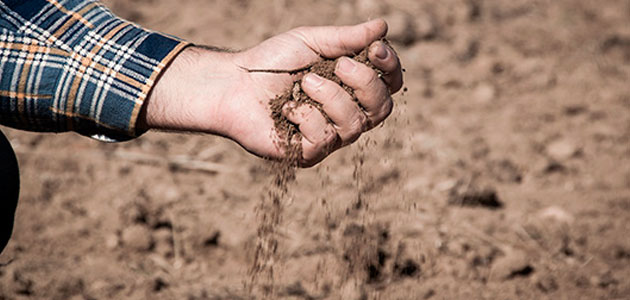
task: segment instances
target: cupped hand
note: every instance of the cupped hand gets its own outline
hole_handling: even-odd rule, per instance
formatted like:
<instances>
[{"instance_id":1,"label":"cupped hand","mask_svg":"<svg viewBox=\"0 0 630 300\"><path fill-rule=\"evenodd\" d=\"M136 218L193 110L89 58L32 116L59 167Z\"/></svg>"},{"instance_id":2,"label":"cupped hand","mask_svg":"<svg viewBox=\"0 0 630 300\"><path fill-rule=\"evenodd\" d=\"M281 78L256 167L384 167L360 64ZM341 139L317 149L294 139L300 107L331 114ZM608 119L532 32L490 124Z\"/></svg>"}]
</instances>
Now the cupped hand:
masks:
<instances>
[{"instance_id":1,"label":"cupped hand","mask_svg":"<svg viewBox=\"0 0 630 300\"><path fill-rule=\"evenodd\" d=\"M299 163L305 167L314 165L338 148L353 142L364 132L381 123L391 112L393 105L391 94L396 92L402 87L402 74L399 59L391 48L380 40L386 34L387 24L381 19L353 26L323 27L301 27L273 37L250 49L237 53L221 52L193 47L186 49L173 61L156 84L140 116L139 125L151 128L175 130L198 131L222 135L234 140L253 154L263 157L277 159L284 157L284 148L277 146L279 138L270 115L269 101L292 87L294 81L300 79L287 73L251 72L247 70L292 70L302 68L325 58L338 59L334 73L347 85L353 89L359 104L338 84L311 73L301 78L301 85L305 93L320 105L327 118L318 109L309 105L298 105L284 111L285 116L299 128L302 138L302 158ZM369 67L346 57L357 53L369 46L368 57L374 66L383 72L382 77Z\"/></svg>"}]
</instances>

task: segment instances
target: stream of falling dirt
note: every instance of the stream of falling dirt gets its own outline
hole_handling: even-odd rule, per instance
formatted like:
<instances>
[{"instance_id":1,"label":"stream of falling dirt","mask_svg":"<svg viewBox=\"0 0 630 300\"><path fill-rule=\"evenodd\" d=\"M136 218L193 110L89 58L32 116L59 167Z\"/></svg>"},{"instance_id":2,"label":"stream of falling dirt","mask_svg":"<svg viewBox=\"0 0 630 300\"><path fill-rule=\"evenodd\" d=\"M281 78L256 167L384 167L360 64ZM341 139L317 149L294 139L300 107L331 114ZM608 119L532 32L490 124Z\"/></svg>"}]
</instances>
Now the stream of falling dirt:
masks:
<instances>
[{"instance_id":1,"label":"stream of falling dirt","mask_svg":"<svg viewBox=\"0 0 630 300\"><path fill-rule=\"evenodd\" d=\"M276 299L275 274L274 264L278 261L278 229L282 221L283 207L288 197L289 186L295 181L295 177L297 165L297 159L292 158L281 162L271 162L269 168L272 175L272 181L265 197L263 197L256 210L259 221L257 231L257 238L253 264L250 271L249 294L253 295L258 292L262 295L262 299ZM254 291L258 287L262 289L259 291Z\"/></svg>"}]
</instances>

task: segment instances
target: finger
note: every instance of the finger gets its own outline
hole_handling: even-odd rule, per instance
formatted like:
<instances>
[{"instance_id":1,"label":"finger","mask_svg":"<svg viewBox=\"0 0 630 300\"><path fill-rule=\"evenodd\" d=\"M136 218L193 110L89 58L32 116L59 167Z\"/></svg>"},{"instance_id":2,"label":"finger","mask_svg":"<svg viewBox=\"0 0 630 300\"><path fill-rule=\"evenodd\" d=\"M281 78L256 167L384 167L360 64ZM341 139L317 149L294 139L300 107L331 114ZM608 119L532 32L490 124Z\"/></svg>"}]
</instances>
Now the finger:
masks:
<instances>
[{"instance_id":1,"label":"finger","mask_svg":"<svg viewBox=\"0 0 630 300\"><path fill-rule=\"evenodd\" d=\"M387 23L381 19L378 19L352 26L335 26L313 27L302 27L292 31L300 38L313 50L322 56L329 58L335 58L344 55L349 55L358 52L380 38L386 35L387 31Z\"/></svg>"},{"instance_id":2,"label":"finger","mask_svg":"<svg viewBox=\"0 0 630 300\"><path fill-rule=\"evenodd\" d=\"M367 118L365 114L357 104L353 100L352 96L346 92L343 88L334 82L323 78L311 72L303 78L302 84L302 88L306 94L314 100L321 104L323 109L326 114L335 125L336 130L344 146L355 141L367 127Z\"/></svg>"},{"instance_id":3,"label":"finger","mask_svg":"<svg viewBox=\"0 0 630 300\"><path fill-rule=\"evenodd\" d=\"M371 68L363 64L357 62L347 57L341 57L337 63L335 73L345 84L354 89L355 95L363 107L368 120L368 128L372 128L380 123L391 113L393 106L391 96L385 83L379 78L377 73Z\"/></svg>"},{"instance_id":4,"label":"finger","mask_svg":"<svg viewBox=\"0 0 630 300\"><path fill-rule=\"evenodd\" d=\"M321 143L313 143L303 137L302 142L302 159L300 162L300 166L305 167L310 167L316 164L340 147L341 143L339 138L335 135L336 136L330 136L329 139Z\"/></svg>"},{"instance_id":5,"label":"finger","mask_svg":"<svg viewBox=\"0 0 630 300\"><path fill-rule=\"evenodd\" d=\"M391 93L396 93L402 86L403 82L401 65L399 59L393 49L380 40L376 42L372 43L368 51L368 58L374 65L384 73L382 78L389 87Z\"/></svg>"},{"instance_id":6,"label":"finger","mask_svg":"<svg viewBox=\"0 0 630 300\"><path fill-rule=\"evenodd\" d=\"M297 125L299 130L304 138L311 144L319 146L321 144L325 144L336 137L336 132L334 127L326 119L319 110L311 105L297 105L293 103L284 107L283 114L287 119Z\"/></svg>"}]
</instances>

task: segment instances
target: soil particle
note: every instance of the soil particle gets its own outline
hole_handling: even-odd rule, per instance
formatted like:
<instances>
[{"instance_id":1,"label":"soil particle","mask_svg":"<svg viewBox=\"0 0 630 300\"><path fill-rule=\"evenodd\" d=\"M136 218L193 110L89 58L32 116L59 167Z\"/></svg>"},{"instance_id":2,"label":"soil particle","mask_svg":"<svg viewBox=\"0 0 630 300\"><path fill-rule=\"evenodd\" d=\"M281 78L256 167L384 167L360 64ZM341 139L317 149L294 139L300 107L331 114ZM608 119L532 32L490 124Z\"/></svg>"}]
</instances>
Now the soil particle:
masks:
<instances>
[{"instance_id":1,"label":"soil particle","mask_svg":"<svg viewBox=\"0 0 630 300\"><path fill-rule=\"evenodd\" d=\"M481 188L474 185L466 185L459 183L449 191L449 196L448 200L449 204L454 205L477 207L482 207L490 209L495 209L502 208L503 204L499 198L495 189L491 187L485 187Z\"/></svg>"},{"instance_id":2,"label":"soil particle","mask_svg":"<svg viewBox=\"0 0 630 300\"><path fill-rule=\"evenodd\" d=\"M550 293L555 292L559 288L558 284L556 280L553 276L546 274L548 275L542 275L538 277L535 279L536 287L541 291L544 293Z\"/></svg>"},{"instance_id":3,"label":"soil particle","mask_svg":"<svg viewBox=\"0 0 630 300\"><path fill-rule=\"evenodd\" d=\"M496 259L493 263L491 269L491 280L502 280L511 279L518 276L527 276L533 272L534 270L530 264L528 256L524 251L516 250L509 250L505 255Z\"/></svg>"},{"instance_id":4,"label":"soil particle","mask_svg":"<svg viewBox=\"0 0 630 300\"><path fill-rule=\"evenodd\" d=\"M522 180L522 176L520 168L511 161L507 159L502 160L493 160L488 163L488 168L490 175L495 178L498 182L515 183L520 183Z\"/></svg>"},{"instance_id":5,"label":"soil particle","mask_svg":"<svg viewBox=\"0 0 630 300\"><path fill-rule=\"evenodd\" d=\"M561 139L551 143L546 146L546 152L549 156L551 158L555 160L560 162L568 160L576 155L580 152L580 148L576 144L569 140L565 139Z\"/></svg>"},{"instance_id":6,"label":"soil particle","mask_svg":"<svg viewBox=\"0 0 630 300\"><path fill-rule=\"evenodd\" d=\"M394 276L397 276L401 278L410 277L415 277L420 275L422 270L421 269L420 261L418 250L420 250L413 247L417 242L410 239L408 240L403 240L399 241L397 250L394 258L393 269Z\"/></svg>"},{"instance_id":7,"label":"soil particle","mask_svg":"<svg viewBox=\"0 0 630 300\"><path fill-rule=\"evenodd\" d=\"M475 87L472 93L472 96L474 100L478 103L483 104L491 103L495 98L497 93L496 88L492 85L488 83L482 83Z\"/></svg>"},{"instance_id":8,"label":"soil particle","mask_svg":"<svg viewBox=\"0 0 630 300\"><path fill-rule=\"evenodd\" d=\"M164 257L172 257L174 253L173 252L173 243L172 230L168 228L160 228L153 231L153 238L155 242L154 251L158 254L162 255Z\"/></svg>"},{"instance_id":9,"label":"soil particle","mask_svg":"<svg viewBox=\"0 0 630 300\"><path fill-rule=\"evenodd\" d=\"M133 225L124 229L121 234L121 239L122 243L126 246L140 251L144 251L148 250L153 247L153 239L150 230L146 226L140 225Z\"/></svg>"}]
</instances>

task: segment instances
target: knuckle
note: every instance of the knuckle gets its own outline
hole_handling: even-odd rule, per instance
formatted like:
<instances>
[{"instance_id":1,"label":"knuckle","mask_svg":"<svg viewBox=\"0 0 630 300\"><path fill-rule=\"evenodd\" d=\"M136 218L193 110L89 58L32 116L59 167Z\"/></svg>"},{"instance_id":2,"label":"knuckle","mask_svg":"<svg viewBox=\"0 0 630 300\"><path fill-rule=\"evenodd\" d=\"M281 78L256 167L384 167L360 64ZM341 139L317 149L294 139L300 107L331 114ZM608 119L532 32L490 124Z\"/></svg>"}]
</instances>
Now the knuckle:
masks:
<instances>
[{"instance_id":1,"label":"knuckle","mask_svg":"<svg viewBox=\"0 0 630 300\"><path fill-rule=\"evenodd\" d=\"M330 85L327 85L328 89L328 94L330 99L335 101L339 101L344 98L346 97L347 93L341 88L335 84L334 83L330 83Z\"/></svg>"}]
</instances>

